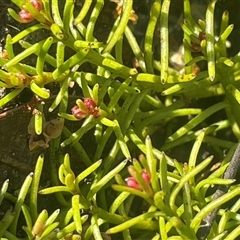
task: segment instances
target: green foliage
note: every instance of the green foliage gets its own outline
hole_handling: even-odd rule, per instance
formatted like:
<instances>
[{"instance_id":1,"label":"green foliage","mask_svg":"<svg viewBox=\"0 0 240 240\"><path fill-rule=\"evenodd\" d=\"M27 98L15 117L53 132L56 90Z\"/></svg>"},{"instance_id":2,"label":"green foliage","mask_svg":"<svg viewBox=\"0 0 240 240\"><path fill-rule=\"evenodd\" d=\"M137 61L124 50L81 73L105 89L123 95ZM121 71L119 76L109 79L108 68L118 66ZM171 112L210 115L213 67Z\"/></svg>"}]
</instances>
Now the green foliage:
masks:
<instances>
[{"instance_id":1,"label":"green foliage","mask_svg":"<svg viewBox=\"0 0 240 240\"><path fill-rule=\"evenodd\" d=\"M213 161L213 156L208 157L196 166L197 156L204 137L205 132L201 132L194 145L188 162L183 164L171 159L172 168L167 165L169 160L163 152L158 157L154 156L152 145L149 136L146 140L146 158L142 155L139 160L133 159L132 165L128 167L129 173L139 186L127 186L121 175L128 161L126 160L119 164L99 180L92 182L86 193L86 186L81 182L101 166L102 160L98 161L76 176L71 168L69 154L65 155L64 160L58 170L58 175L61 185L45 188L39 191L39 184L45 157L39 156L34 173L30 173L27 177L20 190L17 199L7 192L9 180L2 185L0 200L7 198L15 203L13 210L7 211L0 223L1 227L0 235L11 239L15 239L20 212L22 211L26 223L23 227L28 239L81 239L89 239L93 233L94 239L108 239L107 236L112 234L121 233L124 239L141 239L133 229L147 230L147 239L165 239L169 237L183 239L198 239L196 233L204 217L215 209L239 195L239 184L231 186L229 192L214 200L214 195L207 192L213 184L222 185L231 185L235 180L221 178L229 163L229 155L224 159L220 167L216 169L207 177L198 175ZM239 200L227 211L223 208L219 210L220 216L219 225L214 225L209 237L213 239L221 236L225 238L239 235L235 230L227 235L228 230L238 226L239 222L238 218ZM56 209L50 216L45 208L38 213L38 194L52 194L57 193L56 198L61 205L61 209ZM120 193L107 209L99 207L98 198L102 198L110 190L104 186L115 176L118 184L113 184L112 189ZM134 201L138 201L139 207L145 210L134 216L132 210ZM143 170L150 175L147 179L141 174ZM25 199L29 192L29 204L25 204ZM106 233L100 231L105 224ZM109 223L115 225L109 228ZM90 219L91 226L87 220ZM106 202L110 203L106 198Z\"/></svg>"},{"instance_id":2,"label":"green foliage","mask_svg":"<svg viewBox=\"0 0 240 240\"><path fill-rule=\"evenodd\" d=\"M35 105L29 134L43 136L50 166L51 186L42 188L40 182L44 161L43 154L38 159L34 172L28 175L20 190L17 198L7 192L9 180L3 184L0 196L0 204L5 198L13 202L15 208L7 211L0 222L0 239L7 239L129 239L199 239L199 232L210 213L217 209L219 217L210 226L211 230L206 239L235 239L239 234L239 201L232 202L239 194L239 184L233 184L236 173L226 177L225 170L239 165L232 166L230 161L236 146L233 140L221 138L221 131L230 131L233 139L240 139L239 72L239 55L231 57L227 56L227 39L234 26L229 24L228 12L223 13L219 35L215 33L214 21L215 0L209 2L206 13L206 20L194 21L189 0L183 0L184 20L182 25L184 51L183 58L184 64L182 73L169 66L170 50L169 34L170 0L156 0L152 3L143 49L139 45L129 24L129 19L136 20L132 0L115 1L119 13L112 28L108 34L106 42L99 41L95 36L96 25L106 0L85 1L79 12L75 1L66 1L61 11L59 1L37 0L12 1L22 10L18 13L9 8L9 13L14 19L23 24L34 21L34 25L30 26L13 37L8 35L6 39L6 55L0 56L0 87L9 88L13 90L0 100L0 108L21 94L24 88L30 88L34 95ZM56 109L60 118L69 121L80 121L81 127L72 133L65 125L58 129L50 129L53 122L45 122L46 109L50 114ZM67 153L62 161L58 154L64 147L71 145L75 150L80 162L84 164L84 170L76 173ZM38 195L54 194L60 207L50 214L48 209L38 209ZM222 160L218 167L212 170L210 165L214 164L213 156L201 157L200 147L211 145L211 149ZM127 65L123 59L125 52L124 38L126 38L137 63L135 67ZM189 146L189 141L195 141L187 160L180 151L177 161L170 157L174 149L180 150L183 146ZM34 32L43 29L48 33L47 37L31 44L23 39ZM94 129L94 138L95 152L88 152L80 142L84 135L92 136ZM83 98L76 100L75 106L70 102L69 89L72 85L81 90ZM160 61L155 60L153 56L155 36L158 29L160 33ZM200 108L196 103L200 98L214 98L214 103ZM214 185L223 185L225 189L218 199L210 187ZM24 48L22 52L15 54L13 45L18 43ZM35 66L26 63L26 58L36 56ZM205 60L207 67L197 70L196 65ZM53 95L48 88L54 83L57 93ZM48 110L42 102L53 99ZM221 120L217 121L211 117L220 112ZM24 220L23 227L18 224L22 212ZM20 226L24 231L24 236L17 235ZM86 63L92 66L89 71L83 67ZM92 179L89 184L84 183L87 177ZM221 149L229 150L226 157ZM228 210L224 209L224 203L228 203ZM53 70L46 71L46 66ZM72 109L70 114L68 106Z\"/></svg>"}]
</instances>

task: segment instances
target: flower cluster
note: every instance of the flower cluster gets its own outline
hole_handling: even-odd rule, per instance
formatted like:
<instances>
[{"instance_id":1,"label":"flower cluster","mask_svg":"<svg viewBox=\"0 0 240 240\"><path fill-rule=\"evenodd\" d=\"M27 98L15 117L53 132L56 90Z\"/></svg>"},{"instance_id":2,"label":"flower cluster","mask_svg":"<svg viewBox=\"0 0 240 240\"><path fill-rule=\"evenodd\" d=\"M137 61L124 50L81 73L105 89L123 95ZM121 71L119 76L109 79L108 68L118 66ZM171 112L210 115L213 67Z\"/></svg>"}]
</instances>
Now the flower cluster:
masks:
<instances>
[{"instance_id":1,"label":"flower cluster","mask_svg":"<svg viewBox=\"0 0 240 240\"><path fill-rule=\"evenodd\" d=\"M18 13L20 18L26 23L28 23L34 20L35 19L34 17L28 10L24 9L22 10ZM41 0L30 0L30 2L37 11L40 12L42 9L42 4Z\"/></svg>"},{"instance_id":2,"label":"flower cluster","mask_svg":"<svg viewBox=\"0 0 240 240\"><path fill-rule=\"evenodd\" d=\"M72 114L75 118L80 120L90 115L93 115L96 119L99 115L99 110L95 101L91 98L84 98L82 104L76 105L71 109L72 113Z\"/></svg>"}]
</instances>

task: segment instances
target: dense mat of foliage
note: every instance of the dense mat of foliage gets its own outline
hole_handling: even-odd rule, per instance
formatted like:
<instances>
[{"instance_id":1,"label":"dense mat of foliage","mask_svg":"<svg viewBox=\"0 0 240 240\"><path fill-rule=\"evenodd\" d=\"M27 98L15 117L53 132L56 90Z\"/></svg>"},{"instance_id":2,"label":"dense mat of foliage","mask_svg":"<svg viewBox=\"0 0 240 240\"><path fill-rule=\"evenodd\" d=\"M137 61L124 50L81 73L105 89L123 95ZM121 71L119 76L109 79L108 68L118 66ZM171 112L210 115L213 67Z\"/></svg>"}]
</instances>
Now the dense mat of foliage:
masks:
<instances>
[{"instance_id":1,"label":"dense mat of foliage","mask_svg":"<svg viewBox=\"0 0 240 240\"><path fill-rule=\"evenodd\" d=\"M0 204L7 199L12 202L14 207L6 212L0 222L0 239L122 239L127 240L154 239L234 239L240 235L239 213L240 203L236 198L240 193L240 186L235 180L239 163L237 142L240 137L240 94L239 90L240 68L240 55L228 56L228 38L234 27L229 21L229 13L223 11L219 31L216 31L214 14L217 0L209 0L204 18L198 22L192 17L190 0L179 1L183 6L181 25L182 33L180 59L180 67L170 63L172 54L171 35L172 27L170 21L173 14L170 9L171 0L144 1L150 6L147 15L147 26L142 38L137 37L136 28L139 15L133 9L133 0L115 0L111 3L114 8L109 29L105 37L98 33L99 25L103 20L105 5L110 5L108 0L63 1L53 0L12 0L19 10L9 9L9 14L17 21L28 26L14 36L8 35L0 59L0 88L11 89L0 101L0 107L6 106L26 89L30 89L32 98L28 106L33 115L27 131L30 135L29 150L46 149L47 154L39 156L34 172L29 174L18 193L17 197L7 192L9 180L4 183L0 195ZM49 209L39 209L39 194L46 196L50 194L55 195L56 210L51 213ZM69 155L62 150L70 146L74 148L80 164L85 166L77 173ZM40 181L45 158L50 164L50 185L43 187ZM27 39L37 31L42 31L42 38L30 43ZM91 150L83 148L81 141L86 136L91 138ZM82 124L74 133L66 126L69 121ZM59 118L47 118L56 111ZM22 51L16 51L17 44L21 45ZM27 62L29 58L35 59L33 64ZM74 105L69 99L76 98ZM48 100L51 106L46 108Z\"/></svg>"}]
</instances>

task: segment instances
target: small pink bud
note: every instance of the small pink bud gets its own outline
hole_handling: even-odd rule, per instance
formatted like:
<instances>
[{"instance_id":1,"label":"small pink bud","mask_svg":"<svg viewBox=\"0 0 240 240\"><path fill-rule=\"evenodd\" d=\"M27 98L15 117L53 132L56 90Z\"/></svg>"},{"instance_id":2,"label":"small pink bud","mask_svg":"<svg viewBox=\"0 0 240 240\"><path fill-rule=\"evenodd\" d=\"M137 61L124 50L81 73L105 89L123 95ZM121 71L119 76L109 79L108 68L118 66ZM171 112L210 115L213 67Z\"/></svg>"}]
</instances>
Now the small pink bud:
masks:
<instances>
[{"instance_id":1,"label":"small pink bud","mask_svg":"<svg viewBox=\"0 0 240 240\"><path fill-rule=\"evenodd\" d=\"M149 173L145 170L144 169L141 173L141 175L147 184L148 183L149 183L151 179L151 177Z\"/></svg>"},{"instance_id":2,"label":"small pink bud","mask_svg":"<svg viewBox=\"0 0 240 240\"><path fill-rule=\"evenodd\" d=\"M30 13L26 10L22 10L18 13L19 15L19 16L23 21L27 23L32 21L34 18L31 13Z\"/></svg>"},{"instance_id":3,"label":"small pink bud","mask_svg":"<svg viewBox=\"0 0 240 240\"><path fill-rule=\"evenodd\" d=\"M36 10L41 11L42 9L42 4L41 0L30 0L30 3L34 6Z\"/></svg>"},{"instance_id":4,"label":"small pink bud","mask_svg":"<svg viewBox=\"0 0 240 240\"><path fill-rule=\"evenodd\" d=\"M88 110L91 115L94 111L96 107L96 104L94 100L90 98L84 98L84 104L85 106Z\"/></svg>"},{"instance_id":5,"label":"small pink bud","mask_svg":"<svg viewBox=\"0 0 240 240\"><path fill-rule=\"evenodd\" d=\"M28 11L24 9L22 10L18 13L20 18L25 22L28 23L34 20L34 16L32 16L32 14ZM30 2L37 11L41 11L42 9L42 4L41 0L30 0Z\"/></svg>"},{"instance_id":6,"label":"small pink bud","mask_svg":"<svg viewBox=\"0 0 240 240\"><path fill-rule=\"evenodd\" d=\"M96 118L100 116L100 113L98 108L96 107L91 114Z\"/></svg>"},{"instance_id":7,"label":"small pink bud","mask_svg":"<svg viewBox=\"0 0 240 240\"><path fill-rule=\"evenodd\" d=\"M71 110L72 112L72 114L75 118L80 120L86 117L88 114L82 111L78 106L74 106Z\"/></svg>"},{"instance_id":8,"label":"small pink bud","mask_svg":"<svg viewBox=\"0 0 240 240\"><path fill-rule=\"evenodd\" d=\"M136 180L136 179L133 178L133 177L129 177L125 179L125 180L127 184L127 186L132 187L130 188L134 188L140 190L141 188Z\"/></svg>"},{"instance_id":9,"label":"small pink bud","mask_svg":"<svg viewBox=\"0 0 240 240\"><path fill-rule=\"evenodd\" d=\"M92 115L96 118L99 117L99 109L98 109L95 101L91 98L84 98L84 101L83 102L85 106L88 111L88 113Z\"/></svg>"}]
</instances>

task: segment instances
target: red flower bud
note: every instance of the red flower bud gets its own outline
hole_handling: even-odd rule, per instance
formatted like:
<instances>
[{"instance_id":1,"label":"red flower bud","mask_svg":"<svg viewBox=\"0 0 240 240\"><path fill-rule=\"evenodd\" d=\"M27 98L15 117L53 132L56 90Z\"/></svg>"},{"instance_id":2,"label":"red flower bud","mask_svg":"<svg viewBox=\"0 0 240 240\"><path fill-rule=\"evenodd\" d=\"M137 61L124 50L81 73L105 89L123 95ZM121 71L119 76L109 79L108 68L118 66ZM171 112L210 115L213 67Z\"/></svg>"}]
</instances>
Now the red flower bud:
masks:
<instances>
[{"instance_id":1,"label":"red flower bud","mask_svg":"<svg viewBox=\"0 0 240 240\"><path fill-rule=\"evenodd\" d=\"M71 109L72 113L72 114L75 118L80 120L84 118L88 115L87 113L82 111L78 106L75 106Z\"/></svg>"},{"instance_id":2,"label":"red flower bud","mask_svg":"<svg viewBox=\"0 0 240 240\"><path fill-rule=\"evenodd\" d=\"M27 23L32 21L34 18L31 13L30 13L26 10L22 10L18 13L19 15L19 16L23 21Z\"/></svg>"},{"instance_id":3,"label":"red flower bud","mask_svg":"<svg viewBox=\"0 0 240 240\"><path fill-rule=\"evenodd\" d=\"M99 115L99 109L98 109L94 100L90 98L85 98L83 102L84 105L82 105L82 103L80 108L78 105L75 106L71 109L72 113L75 118L80 119L84 118L90 115L93 115L96 119Z\"/></svg>"},{"instance_id":4,"label":"red flower bud","mask_svg":"<svg viewBox=\"0 0 240 240\"><path fill-rule=\"evenodd\" d=\"M141 173L141 175L147 184L148 183L149 183L151 179L151 177L149 173L145 170L144 169Z\"/></svg>"},{"instance_id":5,"label":"red flower bud","mask_svg":"<svg viewBox=\"0 0 240 240\"><path fill-rule=\"evenodd\" d=\"M93 113L96 107L96 104L94 100L90 98L84 98L84 104L85 106L88 110L90 114Z\"/></svg>"},{"instance_id":6,"label":"red flower bud","mask_svg":"<svg viewBox=\"0 0 240 240\"><path fill-rule=\"evenodd\" d=\"M140 186L136 180L136 179L133 178L133 177L129 177L125 179L125 180L127 184L127 186L132 187L130 188L134 188L139 190L142 188Z\"/></svg>"},{"instance_id":7,"label":"red flower bud","mask_svg":"<svg viewBox=\"0 0 240 240\"><path fill-rule=\"evenodd\" d=\"M33 19L34 21L34 16L32 16L32 14L28 11L24 9L19 12L19 16L23 21L27 23L32 21ZM37 11L41 11L42 9L42 4L41 0L30 0L30 2Z\"/></svg>"},{"instance_id":8,"label":"red flower bud","mask_svg":"<svg viewBox=\"0 0 240 240\"><path fill-rule=\"evenodd\" d=\"M42 9L42 4L41 0L30 0L30 3L34 6L36 10L41 11Z\"/></svg>"},{"instance_id":9,"label":"red flower bud","mask_svg":"<svg viewBox=\"0 0 240 240\"><path fill-rule=\"evenodd\" d=\"M98 108L97 107L91 112L91 116L92 115L96 118L100 116L100 113Z\"/></svg>"},{"instance_id":10,"label":"red flower bud","mask_svg":"<svg viewBox=\"0 0 240 240\"><path fill-rule=\"evenodd\" d=\"M84 104L88 111L88 113L92 115L96 118L99 116L99 109L98 109L95 101L91 98L84 98Z\"/></svg>"},{"instance_id":11,"label":"red flower bud","mask_svg":"<svg viewBox=\"0 0 240 240\"><path fill-rule=\"evenodd\" d=\"M132 187L130 188L134 188L140 190L141 190L141 187L137 181L134 177L129 177L125 179L127 186ZM149 173L150 172L148 172L144 169L143 171L142 169L141 175L145 182L148 183L150 182L151 177Z\"/></svg>"}]
</instances>

